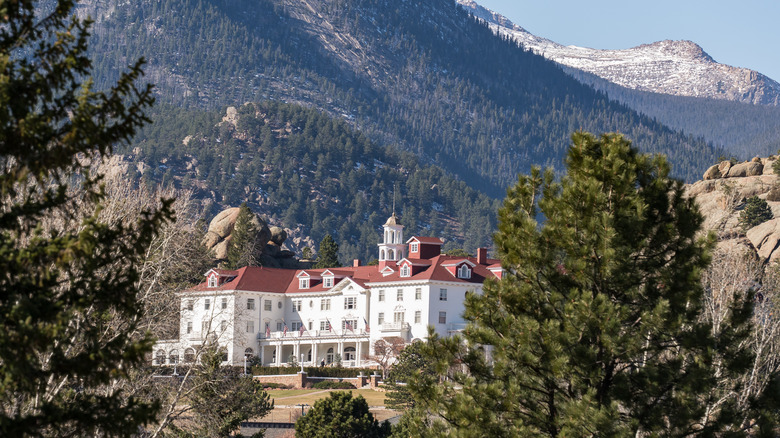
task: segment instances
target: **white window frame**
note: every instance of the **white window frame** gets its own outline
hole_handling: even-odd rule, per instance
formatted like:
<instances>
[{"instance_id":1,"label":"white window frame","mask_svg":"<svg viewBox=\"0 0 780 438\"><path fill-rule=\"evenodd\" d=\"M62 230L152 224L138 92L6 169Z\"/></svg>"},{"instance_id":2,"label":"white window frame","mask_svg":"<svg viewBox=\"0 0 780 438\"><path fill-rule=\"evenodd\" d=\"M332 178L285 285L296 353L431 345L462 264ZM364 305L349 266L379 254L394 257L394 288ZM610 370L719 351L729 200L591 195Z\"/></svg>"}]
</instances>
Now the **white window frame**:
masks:
<instances>
[{"instance_id":1,"label":"white window frame","mask_svg":"<svg viewBox=\"0 0 780 438\"><path fill-rule=\"evenodd\" d=\"M415 291L415 300L421 300L422 298L422 288L416 288Z\"/></svg>"},{"instance_id":2,"label":"white window frame","mask_svg":"<svg viewBox=\"0 0 780 438\"><path fill-rule=\"evenodd\" d=\"M320 320L320 331L328 331L328 321L326 320Z\"/></svg>"},{"instance_id":3,"label":"white window frame","mask_svg":"<svg viewBox=\"0 0 780 438\"><path fill-rule=\"evenodd\" d=\"M323 287L324 287L328 288L333 287L334 279L334 278L329 276L327 277L323 277Z\"/></svg>"},{"instance_id":4,"label":"white window frame","mask_svg":"<svg viewBox=\"0 0 780 438\"><path fill-rule=\"evenodd\" d=\"M415 311L414 321L416 325L417 324L421 323L421 311L417 310L419 311Z\"/></svg>"},{"instance_id":5,"label":"white window frame","mask_svg":"<svg viewBox=\"0 0 780 438\"><path fill-rule=\"evenodd\" d=\"M208 298L206 298L204 302L204 310L209 310L210 308L210 299Z\"/></svg>"},{"instance_id":6,"label":"white window frame","mask_svg":"<svg viewBox=\"0 0 780 438\"><path fill-rule=\"evenodd\" d=\"M410 245L410 252L418 252L419 250L419 246L418 242L412 242Z\"/></svg>"},{"instance_id":7,"label":"white window frame","mask_svg":"<svg viewBox=\"0 0 780 438\"><path fill-rule=\"evenodd\" d=\"M394 314L394 323L399 324L403 324L405 320L405 312L403 311L395 311Z\"/></svg>"},{"instance_id":8,"label":"white window frame","mask_svg":"<svg viewBox=\"0 0 780 438\"><path fill-rule=\"evenodd\" d=\"M465 279L470 279L471 277L471 270L468 265L464 263L458 270L458 278Z\"/></svg>"},{"instance_id":9,"label":"white window frame","mask_svg":"<svg viewBox=\"0 0 780 438\"><path fill-rule=\"evenodd\" d=\"M247 301L247 310L255 310L255 299L251 298L248 298Z\"/></svg>"},{"instance_id":10,"label":"white window frame","mask_svg":"<svg viewBox=\"0 0 780 438\"><path fill-rule=\"evenodd\" d=\"M384 312L379 312L378 315L378 324L380 324L380 325L384 323Z\"/></svg>"},{"instance_id":11,"label":"white window frame","mask_svg":"<svg viewBox=\"0 0 780 438\"><path fill-rule=\"evenodd\" d=\"M221 309L227 309L228 302L228 298L222 298L221 301Z\"/></svg>"},{"instance_id":12,"label":"white window frame","mask_svg":"<svg viewBox=\"0 0 780 438\"><path fill-rule=\"evenodd\" d=\"M302 309L302 300L293 300L292 303L293 311L298 311L299 313Z\"/></svg>"},{"instance_id":13,"label":"white window frame","mask_svg":"<svg viewBox=\"0 0 780 438\"><path fill-rule=\"evenodd\" d=\"M213 288L218 286L218 277L215 275L210 275L208 279L208 286L209 288Z\"/></svg>"},{"instance_id":14,"label":"white window frame","mask_svg":"<svg viewBox=\"0 0 780 438\"><path fill-rule=\"evenodd\" d=\"M264 300L264 311L272 311L272 300Z\"/></svg>"},{"instance_id":15,"label":"white window frame","mask_svg":"<svg viewBox=\"0 0 780 438\"><path fill-rule=\"evenodd\" d=\"M411 275L411 270L408 264L403 264L400 270L400 276L403 277L410 277Z\"/></svg>"},{"instance_id":16,"label":"white window frame","mask_svg":"<svg viewBox=\"0 0 780 438\"><path fill-rule=\"evenodd\" d=\"M187 300L187 305L186 307L188 311L192 311L194 308L194 300Z\"/></svg>"},{"instance_id":17,"label":"white window frame","mask_svg":"<svg viewBox=\"0 0 780 438\"><path fill-rule=\"evenodd\" d=\"M448 301L448 292L446 288L440 288L439 293L440 291L439 297L439 301Z\"/></svg>"},{"instance_id":18,"label":"white window frame","mask_svg":"<svg viewBox=\"0 0 780 438\"><path fill-rule=\"evenodd\" d=\"M331 301L328 297L328 299L322 299L320 305L321 311L328 310L330 310L331 306Z\"/></svg>"},{"instance_id":19,"label":"white window frame","mask_svg":"<svg viewBox=\"0 0 780 438\"><path fill-rule=\"evenodd\" d=\"M249 333L253 333L255 332L254 327L254 321L247 321L246 328L246 332Z\"/></svg>"},{"instance_id":20,"label":"white window frame","mask_svg":"<svg viewBox=\"0 0 780 438\"><path fill-rule=\"evenodd\" d=\"M188 321L187 324L186 332L187 334L191 334L193 329L193 326L192 321Z\"/></svg>"},{"instance_id":21,"label":"white window frame","mask_svg":"<svg viewBox=\"0 0 780 438\"><path fill-rule=\"evenodd\" d=\"M397 289L397 301L403 301L404 297L404 290L402 289Z\"/></svg>"},{"instance_id":22,"label":"white window frame","mask_svg":"<svg viewBox=\"0 0 780 438\"><path fill-rule=\"evenodd\" d=\"M353 309L357 308L357 298L355 297L344 297L344 309L348 310L349 309Z\"/></svg>"},{"instance_id":23,"label":"white window frame","mask_svg":"<svg viewBox=\"0 0 780 438\"><path fill-rule=\"evenodd\" d=\"M446 324L446 311L439 311L438 322L440 324Z\"/></svg>"},{"instance_id":24,"label":"white window frame","mask_svg":"<svg viewBox=\"0 0 780 438\"><path fill-rule=\"evenodd\" d=\"M380 289L378 292L378 301L382 302L385 301L385 291L384 289Z\"/></svg>"},{"instance_id":25,"label":"white window frame","mask_svg":"<svg viewBox=\"0 0 780 438\"><path fill-rule=\"evenodd\" d=\"M299 289L309 289L310 285L310 283L309 278L300 278L299 281Z\"/></svg>"}]
</instances>

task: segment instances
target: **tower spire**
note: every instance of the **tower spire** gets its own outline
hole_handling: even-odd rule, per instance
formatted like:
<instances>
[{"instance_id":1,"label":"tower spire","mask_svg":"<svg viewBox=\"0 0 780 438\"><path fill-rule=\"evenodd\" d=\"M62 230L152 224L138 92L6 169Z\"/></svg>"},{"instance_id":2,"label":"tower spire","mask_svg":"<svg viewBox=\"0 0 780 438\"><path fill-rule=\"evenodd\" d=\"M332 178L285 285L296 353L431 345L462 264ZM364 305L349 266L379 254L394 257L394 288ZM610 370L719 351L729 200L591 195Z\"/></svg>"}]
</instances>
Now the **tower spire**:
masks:
<instances>
[{"instance_id":1,"label":"tower spire","mask_svg":"<svg viewBox=\"0 0 780 438\"><path fill-rule=\"evenodd\" d=\"M392 212L394 216L395 214L395 210L396 192L396 183L394 183L393 199L392 208Z\"/></svg>"}]
</instances>

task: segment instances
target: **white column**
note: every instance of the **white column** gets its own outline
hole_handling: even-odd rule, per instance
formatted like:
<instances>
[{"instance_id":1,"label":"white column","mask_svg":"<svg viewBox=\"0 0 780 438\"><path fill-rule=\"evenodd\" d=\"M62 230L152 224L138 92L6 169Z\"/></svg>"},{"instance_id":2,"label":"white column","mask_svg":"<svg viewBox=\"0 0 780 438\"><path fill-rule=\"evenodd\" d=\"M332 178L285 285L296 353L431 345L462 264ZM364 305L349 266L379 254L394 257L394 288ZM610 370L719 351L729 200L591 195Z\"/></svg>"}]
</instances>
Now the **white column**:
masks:
<instances>
[{"instance_id":1,"label":"white column","mask_svg":"<svg viewBox=\"0 0 780 438\"><path fill-rule=\"evenodd\" d=\"M337 351L343 362L345 360L344 355L344 345L343 341L339 341Z\"/></svg>"},{"instance_id":2,"label":"white column","mask_svg":"<svg viewBox=\"0 0 780 438\"><path fill-rule=\"evenodd\" d=\"M297 342L294 346L294 350L293 354L297 361L298 360L300 359L300 342Z\"/></svg>"},{"instance_id":3,"label":"white column","mask_svg":"<svg viewBox=\"0 0 780 438\"><path fill-rule=\"evenodd\" d=\"M312 344L312 361L314 365L315 366L319 365L318 351L317 347L318 345L319 344L313 341Z\"/></svg>"},{"instance_id":4,"label":"white column","mask_svg":"<svg viewBox=\"0 0 780 438\"><path fill-rule=\"evenodd\" d=\"M360 367L361 363L362 347L362 341L357 341L356 344L356 367Z\"/></svg>"},{"instance_id":5,"label":"white column","mask_svg":"<svg viewBox=\"0 0 780 438\"><path fill-rule=\"evenodd\" d=\"M279 341L275 346L276 355L275 366L277 366L277 367L281 365L281 353L282 355L281 348L281 342Z\"/></svg>"}]
</instances>

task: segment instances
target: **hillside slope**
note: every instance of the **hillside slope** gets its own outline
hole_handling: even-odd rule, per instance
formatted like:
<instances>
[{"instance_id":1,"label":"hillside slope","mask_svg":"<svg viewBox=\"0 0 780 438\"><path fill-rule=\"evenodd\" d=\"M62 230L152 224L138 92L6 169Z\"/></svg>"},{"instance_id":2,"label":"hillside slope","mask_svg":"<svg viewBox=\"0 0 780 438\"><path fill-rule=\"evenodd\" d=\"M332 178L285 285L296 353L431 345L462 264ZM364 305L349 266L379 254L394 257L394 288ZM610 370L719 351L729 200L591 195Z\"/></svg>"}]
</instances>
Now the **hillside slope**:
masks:
<instances>
[{"instance_id":1,"label":"hillside slope","mask_svg":"<svg viewBox=\"0 0 780 438\"><path fill-rule=\"evenodd\" d=\"M483 192L500 198L519 172L527 172L533 164L562 167L562 159L569 144L569 135L576 130L625 133L643 151L668 154L676 175L692 180L721 153L700 140L670 130L651 118L640 115L571 78L550 61L519 49L514 42L502 40L449 0L410 1L326 0L173 0L127 2L94 0L84 3L82 11L97 17L92 48L96 56L96 81L105 85L128 60L143 56L148 60L148 78L156 84L161 103L209 108L270 99L314 107L343 118L380 145L395 144L444 169Z\"/></svg>"}]
</instances>

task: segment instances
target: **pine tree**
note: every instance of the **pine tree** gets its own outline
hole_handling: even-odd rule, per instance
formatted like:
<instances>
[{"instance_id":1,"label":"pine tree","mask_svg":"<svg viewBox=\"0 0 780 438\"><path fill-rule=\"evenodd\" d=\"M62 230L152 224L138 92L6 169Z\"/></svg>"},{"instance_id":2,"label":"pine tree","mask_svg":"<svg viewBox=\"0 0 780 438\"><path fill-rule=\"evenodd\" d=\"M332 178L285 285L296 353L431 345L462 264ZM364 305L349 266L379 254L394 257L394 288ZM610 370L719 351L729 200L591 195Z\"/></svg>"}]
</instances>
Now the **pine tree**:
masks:
<instances>
[{"instance_id":1,"label":"pine tree","mask_svg":"<svg viewBox=\"0 0 780 438\"><path fill-rule=\"evenodd\" d=\"M733 377L745 370L751 355L741 347L751 306L735 309L726 331L713 338L711 327L700 318L703 292L699 273L707 266L712 239L696 237L703 220L692 199L683 196L683 184L668 177L669 167L664 157L640 155L619 135L611 134L596 138L587 133L576 133L566 161L568 173L557 183L552 172L535 169L510 189L499 214L500 224L495 240L505 271L501 281L487 280L482 294L467 297L465 317L470 323L462 337L443 339L434 336L426 347L426 355L437 362L437 371L451 375L452 383L440 384L438 379L421 376L411 387L416 400L439 418L430 429L419 434L469 436L674 436L693 435L708 436L738 427L731 400L714 407L717 378ZM536 220L540 212L547 219L540 227Z\"/></svg>"},{"instance_id":2,"label":"pine tree","mask_svg":"<svg viewBox=\"0 0 780 438\"><path fill-rule=\"evenodd\" d=\"M242 203L240 207L232 233L227 253L227 263L226 267L229 269L237 269L244 266L259 266L259 258L262 251L262 246L259 241L260 230L258 228L258 220L246 203Z\"/></svg>"},{"instance_id":3,"label":"pine tree","mask_svg":"<svg viewBox=\"0 0 780 438\"><path fill-rule=\"evenodd\" d=\"M390 426L388 422L378 423L369 411L368 404L362 396L353 398L352 393L347 391L331 392L328 398L318 400L306 415L298 419L295 425L296 437L303 438L350 438L354 437L379 438L388 436L390 432Z\"/></svg>"},{"instance_id":4,"label":"pine tree","mask_svg":"<svg viewBox=\"0 0 780 438\"><path fill-rule=\"evenodd\" d=\"M332 268L341 266L338 260L338 255L339 247L330 234L326 234L320 243L317 261L314 268L318 269L323 268Z\"/></svg>"},{"instance_id":5,"label":"pine tree","mask_svg":"<svg viewBox=\"0 0 780 438\"><path fill-rule=\"evenodd\" d=\"M743 231L746 231L756 226L773 218L773 213L766 200L754 196L747 199L745 206L739 217L739 223Z\"/></svg>"},{"instance_id":6,"label":"pine tree","mask_svg":"<svg viewBox=\"0 0 780 438\"><path fill-rule=\"evenodd\" d=\"M100 176L91 173L91 166L111 154L113 146L127 143L138 127L149 121L142 112L152 104L151 88L135 85L142 72L140 61L120 76L114 87L102 93L91 90L91 62L87 55L89 21L71 17L74 1L60 0L47 8L30 0L0 2L0 173L0 341L0 436L129 436L154 418L158 403L146 403L124 393L116 383L143 363L152 343L151 338L132 339L140 308L135 284L139 276L136 266L162 221L172 218L169 201L157 213L145 212L136 224L107 225L98 219L103 195ZM69 184L80 189L68 192ZM75 191L79 199L69 197Z\"/></svg>"},{"instance_id":7,"label":"pine tree","mask_svg":"<svg viewBox=\"0 0 780 438\"><path fill-rule=\"evenodd\" d=\"M386 397L385 404L387 408L401 411L415 407L415 402L408 388L408 383L417 373L429 375L434 375L433 362L423 354L424 343L420 342L414 342L403 349L390 370L385 381Z\"/></svg>"}]
</instances>

